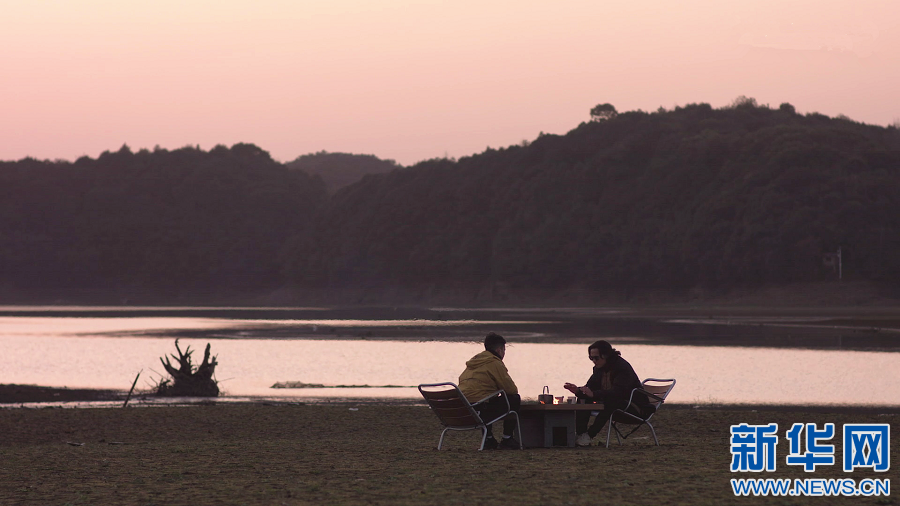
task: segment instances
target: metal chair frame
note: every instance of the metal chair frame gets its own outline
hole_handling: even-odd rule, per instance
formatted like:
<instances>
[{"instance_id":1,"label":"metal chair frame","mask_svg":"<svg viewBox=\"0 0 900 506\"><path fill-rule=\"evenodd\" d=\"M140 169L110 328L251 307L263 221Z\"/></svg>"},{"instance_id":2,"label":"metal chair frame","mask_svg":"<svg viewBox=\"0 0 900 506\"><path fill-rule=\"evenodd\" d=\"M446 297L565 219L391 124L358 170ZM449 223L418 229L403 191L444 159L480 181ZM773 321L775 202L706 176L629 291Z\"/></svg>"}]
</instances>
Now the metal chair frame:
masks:
<instances>
[{"instance_id":1,"label":"metal chair frame","mask_svg":"<svg viewBox=\"0 0 900 506\"><path fill-rule=\"evenodd\" d=\"M613 412L609 420L605 447L609 448L611 433L615 430L618 444L621 444L621 439L625 439L645 424L650 428L656 445L660 446L653 426L649 421L659 409L675 385L676 379L667 379L647 378L642 383L642 387L633 389L629 398L628 403L624 409L618 409ZM631 406L636 392L641 392L649 398L654 409L649 415L643 418L627 411ZM626 434L622 434L616 424L616 422L636 426ZM655 383L650 386L650 382Z\"/></svg>"},{"instance_id":2,"label":"metal chair frame","mask_svg":"<svg viewBox=\"0 0 900 506\"><path fill-rule=\"evenodd\" d=\"M482 435L481 444L478 450L483 450L490 425L512 415L516 421L516 428L518 432L520 449L522 449L522 440L518 414L510 408L508 399L503 390L496 391L474 403L470 403L462 393L456 384L450 382L430 384L422 384L417 387L432 410L444 426L438 445L440 451L446 433L451 430L460 431L482 429ZM504 413L490 421L483 420L478 409L479 405L501 394L506 404L506 409ZM427 395L435 393L444 394L443 398ZM441 390L426 391L425 389L437 389L441 387L448 387ZM453 392L457 395L447 395Z\"/></svg>"}]
</instances>

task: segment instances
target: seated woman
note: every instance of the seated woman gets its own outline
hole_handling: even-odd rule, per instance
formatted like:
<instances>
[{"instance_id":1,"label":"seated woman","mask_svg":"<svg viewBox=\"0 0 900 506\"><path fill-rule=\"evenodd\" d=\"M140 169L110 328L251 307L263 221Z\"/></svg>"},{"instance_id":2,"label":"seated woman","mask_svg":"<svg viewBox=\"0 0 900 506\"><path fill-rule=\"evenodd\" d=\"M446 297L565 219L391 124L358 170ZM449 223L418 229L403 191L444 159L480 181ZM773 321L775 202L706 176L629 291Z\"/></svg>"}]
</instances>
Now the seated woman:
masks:
<instances>
[{"instance_id":1,"label":"seated woman","mask_svg":"<svg viewBox=\"0 0 900 506\"><path fill-rule=\"evenodd\" d=\"M599 340L589 346L589 358L594 364L593 373L585 386L579 387L572 383L566 383L563 387L588 403L602 403L603 407L592 425L588 427L591 411L577 411L576 416L576 429L577 435L576 444L580 446L589 446L593 438L600 432L616 409L624 409L634 388L641 388L641 382L631 365L606 340ZM639 415L648 415L653 408L645 394L637 392L629 411Z\"/></svg>"}]
</instances>

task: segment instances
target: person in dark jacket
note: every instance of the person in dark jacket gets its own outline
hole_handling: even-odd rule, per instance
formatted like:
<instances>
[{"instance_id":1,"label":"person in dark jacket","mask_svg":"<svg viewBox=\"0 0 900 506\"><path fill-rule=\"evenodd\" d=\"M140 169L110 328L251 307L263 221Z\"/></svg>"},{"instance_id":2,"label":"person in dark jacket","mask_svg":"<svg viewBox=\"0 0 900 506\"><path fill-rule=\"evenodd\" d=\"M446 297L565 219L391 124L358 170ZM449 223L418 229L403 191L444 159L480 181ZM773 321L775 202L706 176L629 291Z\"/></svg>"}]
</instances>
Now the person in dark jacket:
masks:
<instances>
[{"instance_id":1,"label":"person in dark jacket","mask_svg":"<svg viewBox=\"0 0 900 506\"><path fill-rule=\"evenodd\" d=\"M625 408L634 388L641 388L641 382L631 365L606 340L599 340L589 346L589 358L594 364L593 373L584 386L579 387L572 383L567 383L563 386L587 403L603 403L603 408L596 417L594 423L588 428L591 413L587 411L578 411L576 415L576 428L577 436L576 443L580 446L589 446L592 440L603 428L615 410ZM648 415L653 408L645 394L637 392L629 411L641 416Z\"/></svg>"}]
</instances>

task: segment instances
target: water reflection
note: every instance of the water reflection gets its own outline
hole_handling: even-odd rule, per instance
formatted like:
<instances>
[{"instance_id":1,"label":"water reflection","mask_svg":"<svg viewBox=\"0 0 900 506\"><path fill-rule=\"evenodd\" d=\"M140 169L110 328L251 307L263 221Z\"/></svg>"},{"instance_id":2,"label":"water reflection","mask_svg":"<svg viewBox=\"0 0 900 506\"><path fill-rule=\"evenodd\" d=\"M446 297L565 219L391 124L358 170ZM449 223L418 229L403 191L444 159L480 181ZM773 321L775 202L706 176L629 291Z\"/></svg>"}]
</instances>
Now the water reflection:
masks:
<instances>
[{"instance_id":1,"label":"water reflection","mask_svg":"<svg viewBox=\"0 0 900 506\"><path fill-rule=\"evenodd\" d=\"M498 331L515 341L585 343L601 338L622 342L651 344L768 347L900 351L900 311L892 308L796 309L685 308L681 309L575 308L418 308L398 307L352 308L102 307L52 307L0 306L0 316L8 326L17 321L45 318L67 318L58 326L72 325L83 328L86 335L204 338L319 339L364 338L369 339L466 341L490 331ZM110 327L93 330L91 320Z\"/></svg>"},{"instance_id":2,"label":"water reflection","mask_svg":"<svg viewBox=\"0 0 900 506\"><path fill-rule=\"evenodd\" d=\"M900 400L887 398L871 386L900 381L899 354L878 352L652 345L615 343L641 377L674 377L679 381L670 398L673 402L704 403L865 404L900 404ZM182 344L200 350L210 341L220 364L216 373L223 391L230 396L292 397L298 399L341 397L418 398L415 388L299 389L270 389L275 382L294 381L332 385L404 385L457 380L466 360L482 349L478 343L338 340L183 339ZM144 369L143 379L162 369L157 358L173 351L172 341L143 337L102 338L78 336L17 335L5 326L0 336L4 357L0 370L0 382L81 388L106 388L127 390L137 371ZM510 343L506 362L524 397L534 398L548 384L552 392L561 396L563 382L584 383L591 371L583 344Z\"/></svg>"},{"instance_id":3,"label":"water reflection","mask_svg":"<svg viewBox=\"0 0 900 506\"><path fill-rule=\"evenodd\" d=\"M35 336L58 337L105 334L114 335L126 335L132 333L142 333L177 332L203 329L207 330L221 328L223 324L222 320L201 318L140 317L124 318L90 318L68 317L0 317L0 338L10 336Z\"/></svg>"}]
</instances>

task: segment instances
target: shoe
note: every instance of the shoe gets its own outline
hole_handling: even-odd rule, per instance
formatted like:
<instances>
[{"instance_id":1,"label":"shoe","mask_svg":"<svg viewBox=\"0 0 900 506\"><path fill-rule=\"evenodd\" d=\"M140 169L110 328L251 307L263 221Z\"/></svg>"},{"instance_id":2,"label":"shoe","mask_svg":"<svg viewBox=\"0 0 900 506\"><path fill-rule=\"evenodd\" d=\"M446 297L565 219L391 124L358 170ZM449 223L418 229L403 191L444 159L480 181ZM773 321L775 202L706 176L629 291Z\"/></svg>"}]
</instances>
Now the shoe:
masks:
<instances>
[{"instance_id":1,"label":"shoe","mask_svg":"<svg viewBox=\"0 0 900 506\"><path fill-rule=\"evenodd\" d=\"M517 449L515 450L521 449L519 442L513 437L508 438L503 438L499 445L499 449Z\"/></svg>"},{"instance_id":2,"label":"shoe","mask_svg":"<svg viewBox=\"0 0 900 506\"><path fill-rule=\"evenodd\" d=\"M591 445L592 439L588 433L583 433L578 435L576 439L576 445L584 447Z\"/></svg>"},{"instance_id":3,"label":"shoe","mask_svg":"<svg viewBox=\"0 0 900 506\"><path fill-rule=\"evenodd\" d=\"M497 449L500 445L494 437L488 437L485 441L484 443L483 450L492 450Z\"/></svg>"}]
</instances>

